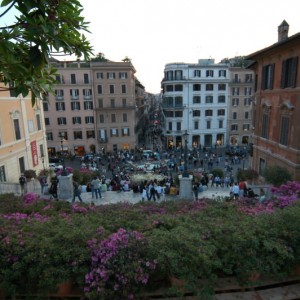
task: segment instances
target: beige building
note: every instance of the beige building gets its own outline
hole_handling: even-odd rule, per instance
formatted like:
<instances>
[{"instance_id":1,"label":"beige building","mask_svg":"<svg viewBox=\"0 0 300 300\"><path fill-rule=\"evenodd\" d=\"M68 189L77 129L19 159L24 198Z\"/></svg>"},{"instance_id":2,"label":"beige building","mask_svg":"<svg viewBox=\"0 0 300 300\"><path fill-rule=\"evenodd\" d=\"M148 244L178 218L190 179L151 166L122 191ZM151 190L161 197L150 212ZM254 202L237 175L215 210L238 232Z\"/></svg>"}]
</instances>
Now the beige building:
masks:
<instances>
[{"instance_id":1,"label":"beige building","mask_svg":"<svg viewBox=\"0 0 300 300\"><path fill-rule=\"evenodd\" d=\"M59 74L55 88L55 95L49 94L49 101L44 103L45 117L45 122L47 130L48 150L50 156L54 156L61 151L70 153L81 156L87 153L94 153L102 150L109 151L124 149L133 149L136 144L136 138L135 131L137 107L135 91L136 79L134 75L135 71L133 65L129 62L123 62L97 61L93 62L75 61L67 62L52 62Z\"/></svg>"},{"instance_id":2,"label":"beige building","mask_svg":"<svg viewBox=\"0 0 300 300\"><path fill-rule=\"evenodd\" d=\"M48 167L47 144L46 145L43 109L39 100L37 100L36 104L32 107L30 94L24 98L20 95L17 97L12 97L8 91L1 91L0 96L0 103L1 107L0 114L0 182L17 182L21 174L26 170L36 170L37 175L40 170Z\"/></svg>"},{"instance_id":3,"label":"beige building","mask_svg":"<svg viewBox=\"0 0 300 300\"><path fill-rule=\"evenodd\" d=\"M228 127L229 145L243 145L245 146L251 142L251 137L253 132L252 123L252 105L254 90L254 73L250 70L243 67L230 67L229 70L230 77L229 88L228 115Z\"/></svg>"}]
</instances>

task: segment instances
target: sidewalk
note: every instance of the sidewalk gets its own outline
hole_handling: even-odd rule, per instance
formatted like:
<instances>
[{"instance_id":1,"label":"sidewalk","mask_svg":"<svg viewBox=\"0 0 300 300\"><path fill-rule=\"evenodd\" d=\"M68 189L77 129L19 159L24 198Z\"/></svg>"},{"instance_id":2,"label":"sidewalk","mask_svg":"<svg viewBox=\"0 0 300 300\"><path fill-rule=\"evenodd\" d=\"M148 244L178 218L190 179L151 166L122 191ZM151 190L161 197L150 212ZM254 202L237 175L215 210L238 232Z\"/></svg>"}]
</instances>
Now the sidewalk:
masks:
<instances>
[{"instance_id":1,"label":"sidewalk","mask_svg":"<svg viewBox=\"0 0 300 300\"><path fill-rule=\"evenodd\" d=\"M121 202L127 202L135 204L143 200L140 193L133 193L132 191L126 192L107 191L102 193L102 199L98 199L92 198L91 192L82 192L81 197L84 203L93 203L96 205L100 205L113 204ZM213 199L217 197L225 197L229 196L230 188L209 188L209 189L199 194L199 199L206 198ZM168 195L164 195L156 202L160 202L168 200L180 200L179 196ZM43 199L44 198L50 199L50 195L43 195ZM79 202L78 197L76 197L75 202ZM65 200L71 202L73 198ZM195 198L191 195L191 201Z\"/></svg>"}]
</instances>

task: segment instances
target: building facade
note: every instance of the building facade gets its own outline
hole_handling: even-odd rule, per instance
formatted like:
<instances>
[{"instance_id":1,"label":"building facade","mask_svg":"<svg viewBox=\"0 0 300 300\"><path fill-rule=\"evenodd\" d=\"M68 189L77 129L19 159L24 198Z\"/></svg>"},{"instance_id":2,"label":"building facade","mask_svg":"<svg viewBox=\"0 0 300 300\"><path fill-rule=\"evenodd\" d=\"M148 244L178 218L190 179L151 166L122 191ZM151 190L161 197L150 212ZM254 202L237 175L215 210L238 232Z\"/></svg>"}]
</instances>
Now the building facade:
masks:
<instances>
[{"instance_id":1,"label":"building facade","mask_svg":"<svg viewBox=\"0 0 300 300\"><path fill-rule=\"evenodd\" d=\"M254 92L254 72L241 66L242 67L235 66L235 64L232 60L230 63L229 72L230 79L229 86L228 116L228 129L229 145L238 146L246 146L252 142L252 133L253 129L252 122L252 103Z\"/></svg>"},{"instance_id":2,"label":"building facade","mask_svg":"<svg viewBox=\"0 0 300 300\"><path fill-rule=\"evenodd\" d=\"M229 84L229 69L228 64L224 63L216 64L213 59L200 59L197 64L177 63L171 63L166 65L164 71L164 77L162 83L162 103L165 119L165 126L164 135L167 148L178 147L182 147L182 136L185 131L189 134L188 141L189 147L214 147L228 144L227 127Z\"/></svg>"},{"instance_id":3,"label":"building facade","mask_svg":"<svg viewBox=\"0 0 300 300\"><path fill-rule=\"evenodd\" d=\"M294 180L300 181L300 124L299 120L300 114L300 70L299 66L300 46L300 32L288 38L288 32L289 26L284 20L278 28L278 40L275 44L251 54L246 58L254 62L248 67L253 70L255 74L255 91L253 105L253 124L254 128L253 139L253 154L252 167L261 174L267 166L276 165L286 168L292 175Z\"/></svg>"},{"instance_id":4,"label":"building facade","mask_svg":"<svg viewBox=\"0 0 300 300\"><path fill-rule=\"evenodd\" d=\"M10 92L1 90L0 99L1 110L0 111L0 182L18 182L19 177L26 170L35 170L37 175L39 171L44 168L48 168L47 143L46 145L43 108L39 100L32 106L30 94L25 98L20 95L16 97L11 96Z\"/></svg>"},{"instance_id":5,"label":"building facade","mask_svg":"<svg viewBox=\"0 0 300 300\"><path fill-rule=\"evenodd\" d=\"M69 62L52 62L59 73L55 87L55 95L49 94L49 101L44 103L45 117L45 122L47 130L47 135L49 156L54 156L59 152L66 152L81 156L87 153L95 153L101 151L106 151L110 152L125 149L127 150L132 149L136 146L136 139L135 130L137 110L135 88L136 79L134 75L136 71L130 62L92 61L93 62L77 61L71 61Z\"/></svg>"}]
</instances>

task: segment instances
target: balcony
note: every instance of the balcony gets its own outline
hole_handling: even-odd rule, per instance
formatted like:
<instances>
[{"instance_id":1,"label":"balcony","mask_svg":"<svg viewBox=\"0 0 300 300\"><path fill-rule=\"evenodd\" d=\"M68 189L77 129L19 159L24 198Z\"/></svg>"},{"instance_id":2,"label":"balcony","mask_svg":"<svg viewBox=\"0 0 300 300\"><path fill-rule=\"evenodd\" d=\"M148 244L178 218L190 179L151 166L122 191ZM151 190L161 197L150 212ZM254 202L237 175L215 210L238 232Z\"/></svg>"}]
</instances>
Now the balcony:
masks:
<instances>
[{"instance_id":1,"label":"balcony","mask_svg":"<svg viewBox=\"0 0 300 300\"><path fill-rule=\"evenodd\" d=\"M106 138L98 138L98 142L101 143L107 143L108 141L108 139Z\"/></svg>"},{"instance_id":2,"label":"balcony","mask_svg":"<svg viewBox=\"0 0 300 300\"><path fill-rule=\"evenodd\" d=\"M181 104L175 104L175 105L173 104L163 103L162 106L163 109L184 109L185 107L185 105Z\"/></svg>"}]
</instances>

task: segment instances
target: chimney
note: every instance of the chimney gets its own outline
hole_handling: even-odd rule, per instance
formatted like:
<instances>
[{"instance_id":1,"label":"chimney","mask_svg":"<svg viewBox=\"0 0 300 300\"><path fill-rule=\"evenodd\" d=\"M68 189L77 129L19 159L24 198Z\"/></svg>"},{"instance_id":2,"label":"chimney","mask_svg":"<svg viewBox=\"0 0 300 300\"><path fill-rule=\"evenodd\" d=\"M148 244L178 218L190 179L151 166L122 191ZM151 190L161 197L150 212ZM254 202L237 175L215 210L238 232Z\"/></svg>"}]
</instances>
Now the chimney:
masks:
<instances>
[{"instance_id":1,"label":"chimney","mask_svg":"<svg viewBox=\"0 0 300 300\"><path fill-rule=\"evenodd\" d=\"M284 19L283 21L278 27L278 42L281 42L287 39L288 37L289 25Z\"/></svg>"}]
</instances>

